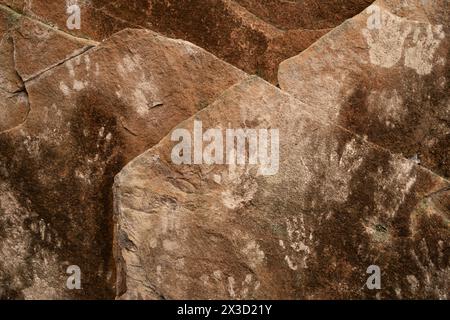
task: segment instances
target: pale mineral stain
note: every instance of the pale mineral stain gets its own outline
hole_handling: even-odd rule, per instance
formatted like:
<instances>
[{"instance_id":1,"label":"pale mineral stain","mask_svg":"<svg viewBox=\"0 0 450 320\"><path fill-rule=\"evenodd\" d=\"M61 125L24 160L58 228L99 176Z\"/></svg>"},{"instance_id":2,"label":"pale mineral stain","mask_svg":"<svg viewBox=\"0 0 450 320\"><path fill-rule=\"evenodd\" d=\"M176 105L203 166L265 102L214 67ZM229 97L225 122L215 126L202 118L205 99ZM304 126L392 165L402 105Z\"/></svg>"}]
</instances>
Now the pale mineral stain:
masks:
<instances>
[{"instance_id":1,"label":"pale mineral stain","mask_svg":"<svg viewBox=\"0 0 450 320\"><path fill-rule=\"evenodd\" d=\"M290 269L296 271L298 268L291 260L289 256L287 254L285 257L285 261L286 261Z\"/></svg>"},{"instance_id":2,"label":"pale mineral stain","mask_svg":"<svg viewBox=\"0 0 450 320\"><path fill-rule=\"evenodd\" d=\"M62 82L60 82L59 87L62 92L64 95L65 96L69 96L70 94L70 90L68 86Z\"/></svg>"},{"instance_id":3,"label":"pale mineral stain","mask_svg":"<svg viewBox=\"0 0 450 320\"><path fill-rule=\"evenodd\" d=\"M216 270L213 272L213 276L218 280L221 280L222 278L222 274L223 274L221 270Z\"/></svg>"},{"instance_id":4,"label":"pale mineral stain","mask_svg":"<svg viewBox=\"0 0 450 320\"><path fill-rule=\"evenodd\" d=\"M145 95L142 90L138 89L135 89L134 94L135 101L136 105L136 109L137 113L141 116L145 116L149 112L148 105L148 101Z\"/></svg>"},{"instance_id":5,"label":"pale mineral stain","mask_svg":"<svg viewBox=\"0 0 450 320\"><path fill-rule=\"evenodd\" d=\"M414 45L406 50L405 55L405 65L410 68L414 69L419 75L427 75L431 73L433 68L435 54L445 36L441 26L436 26L428 25L424 31L422 28L417 28L414 33L413 42Z\"/></svg>"},{"instance_id":6,"label":"pale mineral stain","mask_svg":"<svg viewBox=\"0 0 450 320\"><path fill-rule=\"evenodd\" d=\"M397 16L396 16L389 12L385 11L382 12L381 27L371 30L364 28L362 33L367 42L369 49L370 63L386 68L390 68L396 65L401 59L403 54L405 42L411 31L411 25L404 20Z\"/></svg>"},{"instance_id":7,"label":"pale mineral stain","mask_svg":"<svg viewBox=\"0 0 450 320\"><path fill-rule=\"evenodd\" d=\"M234 288L235 283L235 279L232 277L228 277L228 292L231 298L236 298L236 294Z\"/></svg>"},{"instance_id":8,"label":"pale mineral stain","mask_svg":"<svg viewBox=\"0 0 450 320\"><path fill-rule=\"evenodd\" d=\"M250 242L249 242L245 248L241 250L243 254L246 255L249 260L250 266L254 268L261 264L264 260L265 258L265 254L260 248L259 244L257 244L254 240Z\"/></svg>"},{"instance_id":9,"label":"pale mineral stain","mask_svg":"<svg viewBox=\"0 0 450 320\"><path fill-rule=\"evenodd\" d=\"M74 79L73 89L77 91L80 91L84 89L85 87L85 83L81 81L75 80Z\"/></svg>"}]
</instances>

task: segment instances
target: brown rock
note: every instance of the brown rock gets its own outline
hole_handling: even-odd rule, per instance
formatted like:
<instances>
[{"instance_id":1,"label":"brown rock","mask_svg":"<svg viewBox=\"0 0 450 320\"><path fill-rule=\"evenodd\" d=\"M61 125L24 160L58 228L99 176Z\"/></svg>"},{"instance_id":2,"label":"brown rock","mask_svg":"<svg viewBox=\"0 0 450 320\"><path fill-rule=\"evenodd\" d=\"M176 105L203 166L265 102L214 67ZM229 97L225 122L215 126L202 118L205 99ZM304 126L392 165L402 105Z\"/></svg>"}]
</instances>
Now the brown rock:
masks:
<instances>
[{"instance_id":1,"label":"brown rock","mask_svg":"<svg viewBox=\"0 0 450 320\"><path fill-rule=\"evenodd\" d=\"M43 23L56 28L69 34L82 38L90 39L98 41L105 40L115 33L134 26L133 21L129 22L118 19L106 14L106 13L90 6L90 1L80 0L75 3L80 7L81 19L81 29L68 29L67 22L69 15L67 12L67 1L36 1L14 0L0 0L0 4L7 6L18 12L37 20L39 20Z\"/></svg>"},{"instance_id":2,"label":"brown rock","mask_svg":"<svg viewBox=\"0 0 450 320\"><path fill-rule=\"evenodd\" d=\"M148 28L170 37L185 39L202 47L226 61L251 74L257 74L274 83L277 82L277 69L280 62L302 51L332 28L364 9L373 0L358 0L346 1L340 0L289 2L274 0L264 2L251 0L240 1L226 0L172 0L168 1L152 0L127 1L121 0L111 0L78 1L81 11L82 22L80 30L68 30L66 24L66 3L57 1L34 1L24 5L18 5L19 1L11 0L0 0L0 2L22 11L26 14L58 27L79 37L84 37L96 40L103 40L123 28L132 27Z\"/></svg>"},{"instance_id":3,"label":"brown rock","mask_svg":"<svg viewBox=\"0 0 450 320\"><path fill-rule=\"evenodd\" d=\"M0 89L10 93L14 93L23 90L23 82L16 70L14 56L14 41L12 36L10 30L16 23L20 16L16 14L10 14L13 12L0 9L0 34L1 38L0 47Z\"/></svg>"},{"instance_id":4,"label":"brown rock","mask_svg":"<svg viewBox=\"0 0 450 320\"><path fill-rule=\"evenodd\" d=\"M449 49L449 31L448 16L442 15L448 8L448 1L428 1L426 6L422 1L410 2L409 6L400 6L398 1L379 1L365 12L348 21L328 34L303 53L282 63L279 72L280 88L292 94L300 100L316 108L315 112L337 124L367 138L371 141L392 151L417 160L424 166L445 177L450 177L450 142ZM380 14L380 25L371 29L377 10Z\"/></svg>"},{"instance_id":5,"label":"brown rock","mask_svg":"<svg viewBox=\"0 0 450 320\"><path fill-rule=\"evenodd\" d=\"M112 188L113 178L127 162L155 144L177 124L211 103L229 86L245 78L246 74L203 50L185 41L168 39L149 31L126 29L98 46L63 61L25 82L30 108L26 121L19 126L0 133L0 194L2 198L0 209L0 242L9 249L0 250L0 268L0 298L54 299L71 298L114 298L113 285L115 277L112 259ZM82 274L82 290L69 291L66 287L66 268L70 265L80 266ZM39 35L33 34L36 30L31 28L27 36L20 40L23 59L28 54ZM34 74L23 65L24 74ZM59 57L60 50L56 50L54 55ZM68 47L64 41L60 44Z\"/></svg>"},{"instance_id":6,"label":"brown rock","mask_svg":"<svg viewBox=\"0 0 450 320\"><path fill-rule=\"evenodd\" d=\"M177 127L192 133L195 121L201 121L204 129L279 129L280 164L278 173L271 176L260 175L258 165L194 165L175 165L171 156L175 142L168 136L156 146L129 163L115 179L116 245L116 262L118 266L118 295L123 299L273 299L448 298L450 269L449 260L449 211L450 199L449 182L409 161L371 144L343 129L326 123L314 115L315 110L256 77L244 81L226 91L212 105ZM368 277L366 270L373 264L382 269L382 290L370 290L363 287Z\"/></svg>"},{"instance_id":7,"label":"brown rock","mask_svg":"<svg viewBox=\"0 0 450 320\"><path fill-rule=\"evenodd\" d=\"M367 8L374 0L329 0L325 1L317 0L288 1L280 0L267 0L263 1L253 0L235 0L248 10L265 21L283 30L307 29L305 30L328 29L333 28L341 23L347 18L351 17Z\"/></svg>"},{"instance_id":8,"label":"brown rock","mask_svg":"<svg viewBox=\"0 0 450 320\"><path fill-rule=\"evenodd\" d=\"M449 174L450 104L448 85L449 14L447 0L379 0L366 11L326 33L367 6L372 0L285 1L281 0L135 0L79 0L82 29L67 29L67 1L0 0L0 299L113 299L384 299L450 298L450 189ZM82 290L69 290L66 285L68 265L80 266ZM230 128L248 135L240 150L222 150L229 142ZM381 268L381 290L370 290L366 285L369 266ZM167 133L189 135L189 148L176 151L180 144ZM277 84L277 69L283 91L257 77L252 77L218 58ZM243 164L221 164L234 155L242 156ZM214 136L205 139L192 132L202 123L202 133ZM165 35L192 41L216 55L182 40L167 39ZM205 154L221 163L206 164ZM274 139L271 146L264 144L265 134ZM189 164L177 165L176 158L189 159ZM263 159L265 145L273 158Z\"/></svg>"},{"instance_id":9,"label":"brown rock","mask_svg":"<svg viewBox=\"0 0 450 320\"><path fill-rule=\"evenodd\" d=\"M6 92L0 89L0 112L1 116L0 121L0 133L15 128L21 124L25 121L28 115L29 111L28 98L25 92L12 93Z\"/></svg>"},{"instance_id":10,"label":"brown rock","mask_svg":"<svg viewBox=\"0 0 450 320\"><path fill-rule=\"evenodd\" d=\"M17 128L27 119L30 109L24 82L73 57L93 46L95 42L75 38L43 24L32 20L4 6L0 6L0 34L1 38L0 47L0 112L2 116L0 120L0 132L6 132Z\"/></svg>"}]
</instances>

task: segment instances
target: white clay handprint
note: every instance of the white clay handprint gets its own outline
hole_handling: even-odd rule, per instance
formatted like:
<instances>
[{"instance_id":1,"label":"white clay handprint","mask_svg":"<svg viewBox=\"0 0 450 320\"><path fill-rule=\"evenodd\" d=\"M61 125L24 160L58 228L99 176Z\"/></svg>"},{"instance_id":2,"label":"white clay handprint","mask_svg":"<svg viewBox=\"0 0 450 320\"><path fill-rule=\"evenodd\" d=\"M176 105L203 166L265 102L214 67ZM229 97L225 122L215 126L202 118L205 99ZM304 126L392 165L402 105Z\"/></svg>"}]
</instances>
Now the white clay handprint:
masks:
<instances>
[{"instance_id":1,"label":"white clay handprint","mask_svg":"<svg viewBox=\"0 0 450 320\"><path fill-rule=\"evenodd\" d=\"M433 26L429 25L423 33L420 27L415 30L413 39L414 47L408 48L405 54L405 65L415 70L420 75L426 75L432 72L433 65L433 61L435 53L441 42L445 37L445 34L442 30L442 26Z\"/></svg>"},{"instance_id":2,"label":"white clay handprint","mask_svg":"<svg viewBox=\"0 0 450 320\"><path fill-rule=\"evenodd\" d=\"M393 67L395 65L400 61L403 51L404 43L411 31L411 26L402 23L402 19L388 12L383 12L382 23L381 28L370 30L364 28L362 32L369 46L370 61L374 64L387 68Z\"/></svg>"}]
</instances>

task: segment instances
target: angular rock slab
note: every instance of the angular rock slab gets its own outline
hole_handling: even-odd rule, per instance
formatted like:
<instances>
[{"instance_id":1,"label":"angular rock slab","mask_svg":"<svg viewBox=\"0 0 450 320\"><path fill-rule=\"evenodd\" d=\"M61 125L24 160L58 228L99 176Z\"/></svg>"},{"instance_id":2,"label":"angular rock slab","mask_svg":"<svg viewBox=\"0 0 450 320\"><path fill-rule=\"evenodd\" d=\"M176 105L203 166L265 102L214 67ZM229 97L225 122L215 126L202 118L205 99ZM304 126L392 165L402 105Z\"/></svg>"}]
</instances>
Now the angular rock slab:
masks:
<instances>
[{"instance_id":1,"label":"angular rock slab","mask_svg":"<svg viewBox=\"0 0 450 320\"><path fill-rule=\"evenodd\" d=\"M6 7L0 5L0 106L0 132L12 130L22 124L26 119L30 111L27 93L24 82L79 54L96 45L96 42L76 38L72 36L59 31L38 21L26 17Z\"/></svg>"},{"instance_id":2,"label":"angular rock slab","mask_svg":"<svg viewBox=\"0 0 450 320\"><path fill-rule=\"evenodd\" d=\"M99 9L91 7L91 1L82 0L72 1L48 1L8 0L0 0L0 5L6 6L19 13L40 21L45 24L56 27L60 30L78 37L100 41L107 39L115 33L127 28L136 27L133 21L129 22L116 18ZM69 28L67 22L70 15L67 12L68 7L76 3L80 9L80 29L74 28Z\"/></svg>"},{"instance_id":3,"label":"angular rock slab","mask_svg":"<svg viewBox=\"0 0 450 320\"><path fill-rule=\"evenodd\" d=\"M107 0L77 1L81 14L81 28L69 30L66 24L68 16L66 12L68 3L59 1L36 1L0 0L0 2L28 15L57 26L61 29L77 36L98 40L102 40L125 28L147 28L173 38L179 38L190 41L211 52L226 61L251 74L257 74L272 82L277 83L277 70L280 62L301 52L332 28L361 11L370 4L371 0L356 0L348 1L338 0L316 1L312 0L293 3L278 0L265 2L251 0L247 1L219 0L186 0L154 1L144 0L135 1L119 0Z\"/></svg>"},{"instance_id":4,"label":"angular rock slab","mask_svg":"<svg viewBox=\"0 0 450 320\"><path fill-rule=\"evenodd\" d=\"M396 153L402 153L405 157L417 159L421 164L439 174L448 178L450 174L450 96L449 84L450 66L449 59L450 37L448 17L441 13L448 11L448 2L442 1L412 1L400 5L400 1L391 0L386 2L378 1L365 12L346 22L325 36L303 53L280 64L279 75L280 87L304 102L315 107L318 114L362 136L367 136L369 140Z\"/></svg>"},{"instance_id":5,"label":"angular rock slab","mask_svg":"<svg viewBox=\"0 0 450 320\"><path fill-rule=\"evenodd\" d=\"M55 66L25 82L25 89L28 94L30 111L25 121L19 125L0 133L0 244L0 270L0 298L53 299L78 298L114 298L115 271L112 260L112 190L113 178L125 164L155 144L177 124L213 102L225 89L247 77L243 72L190 43L166 38L149 31L125 29L100 45ZM66 268L71 265L79 265L82 275L82 290L68 290Z\"/></svg>"},{"instance_id":6,"label":"angular rock slab","mask_svg":"<svg viewBox=\"0 0 450 320\"><path fill-rule=\"evenodd\" d=\"M337 126L330 125L313 115L315 110L258 78L250 78L226 91L210 106L176 127L193 132L194 121L202 121L204 131L211 128L279 129L280 165L278 174L270 176L258 175L258 166L196 165L175 165L171 158L172 149L177 143L166 137L157 145L128 164L115 179L114 189L116 225L115 235L118 276L117 295L123 299L328 299L361 298L448 298L449 289L450 197L449 182L410 161L390 153ZM382 290L370 290L363 288L369 275L365 273L370 265L380 266L382 273Z\"/></svg>"},{"instance_id":7,"label":"angular rock slab","mask_svg":"<svg viewBox=\"0 0 450 320\"><path fill-rule=\"evenodd\" d=\"M335 26L363 10L371 2L367 0L356 0L346 7L334 0L321 1L320 5L314 1L309 1L305 6L292 7L277 0L267 4L256 1L211 0L206 2L201 0L140 1L130 6L129 1L117 0L113 1L95 0L93 6L110 15L126 21L130 21L142 26L172 37L181 38L192 42L202 47L228 62L251 74L256 74L274 83L277 82L277 67L280 62L302 51ZM276 18L270 19L279 16L284 16L288 20L290 16L296 23L289 25L279 24ZM296 30L297 36L293 37L287 31ZM270 5L274 3L280 9L274 10ZM267 10L272 10L268 16L266 10L259 10L260 6ZM327 7L334 10L324 10L324 1ZM327 23L322 20L331 21Z\"/></svg>"},{"instance_id":8,"label":"angular rock slab","mask_svg":"<svg viewBox=\"0 0 450 320\"><path fill-rule=\"evenodd\" d=\"M21 92L13 94L4 91L0 89L0 112L1 116L0 121L0 132L11 130L21 125L27 118L28 114L30 110L26 93Z\"/></svg>"},{"instance_id":9,"label":"angular rock slab","mask_svg":"<svg viewBox=\"0 0 450 320\"><path fill-rule=\"evenodd\" d=\"M273 0L257 1L259 0L237 0L235 1L251 12L265 21L283 30L310 29L308 30L327 29L334 28L346 19L351 17L367 8L374 0L311 0L295 1Z\"/></svg>"},{"instance_id":10,"label":"angular rock slab","mask_svg":"<svg viewBox=\"0 0 450 320\"><path fill-rule=\"evenodd\" d=\"M0 9L0 38L1 36L0 45L0 89L6 92L11 93L16 93L24 89L23 82L17 72L15 68L14 53L14 42L12 37L9 31L13 24L11 21L15 18L7 12Z\"/></svg>"},{"instance_id":11,"label":"angular rock slab","mask_svg":"<svg viewBox=\"0 0 450 320\"><path fill-rule=\"evenodd\" d=\"M27 81L63 62L93 47L98 44L97 42L74 37L69 34L60 31L39 21L27 17L12 10L7 7L0 5L0 32L3 39L2 44L3 49L2 51L0 61L2 68L0 72L0 80L5 78L17 83L18 80L12 76L19 77L20 84L16 85L19 89L23 89L23 81ZM9 71L9 76L3 76L4 70ZM9 89L4 87L2 80L0 84L4 89Z\"/></svg>"}]
</instances>

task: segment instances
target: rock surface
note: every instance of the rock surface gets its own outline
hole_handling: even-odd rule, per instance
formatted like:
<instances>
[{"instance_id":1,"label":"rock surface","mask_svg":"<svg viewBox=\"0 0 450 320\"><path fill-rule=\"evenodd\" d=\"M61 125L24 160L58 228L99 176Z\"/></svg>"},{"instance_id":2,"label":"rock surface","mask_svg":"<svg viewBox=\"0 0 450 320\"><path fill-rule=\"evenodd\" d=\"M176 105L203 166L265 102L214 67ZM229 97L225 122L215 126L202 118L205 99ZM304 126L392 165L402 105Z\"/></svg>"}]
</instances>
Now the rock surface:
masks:
<instances>
[{"instance_id":1,"label":"rock surface","mask_svg":"<svg viewBox=\"0 0 450 320\"><path fill-rule=\"evenodd\" d=\"M266 1L244 0L237 1L229 0L171 0L167 1L149 0L130 1L126 0L81 0L73 2L79 4L81 11L81 30L68 30L66 24L67 17L65 2L53 1L0 0L0 2L61 29L79 36L101 41L123 28L132 27L148 28L170 37L179 38L195 43L228 62L251 74L257 74L276 84L278 64L282 61L297 54L306 48L332 28L361 11L374 0L354 0L350 1L336 0L319 1L315 0L289 2L277 0Z\"/></svg>"},{"instance_id":2,"label":"rock surface","mask_svg":"<svg viewBox=\"0 0 450 320\"><path fill-rule=\"evenodd\" d=\"M95 45L95 42L76 38L21 15L6 7L0 5L0 34L1 38L0 47L0 111L2 116L0 120L0 133L16 127L25 121L30 111L27 94L24 83L62 62L85 51Z\"/></svg>"},{"instance_id":3,"label":"rock surface","mask_svg":"<svg viewBox=\"0 0 450 320\"><path fill-rule=\"evenodd\" d=\"M401 6L399 1L378 1L364 12L335 29L301 54L282 63L279 72L279 81L282 89L292 94L302 101L316 108L316 112L329 120L362 136L366 136L369 140L392 151L417 160L424 166L445 177L450 177L450 90L449 82L450 72L449 50L450 46L450 25L448 21L448 1L428 1L426 5L419 1L409 1L408 5ZM371 25L377 22L377 12L379 12L379 26Z\"/></svg>"},{"instance_id":4,"label":"rock surface","mask_svg":"<svg viewBox=\"0 0 450 320\"><path fill-rule=\"evenodd\" d=\"M380 0L360 14L373 0L306 0L302 1L258 0L75 0L71 1L0 0L0 299L384 299L450 298L450 190L449 173L450 105L448 81L449 19L447 0ZM76 3L81 9L81 29L68 29L66 8ZM69 290L67 267L80 266L82 289ZM381 290L368 290L368 269L376 266L381 270ZM248 141L236 150L224 150L232 133L248 134ZM191 148L180 150L181 142L171 138L182 133ZM220 164L236 155L241 164ZM194 130L201 124L204 137ZM194 164L176 165L182 159ZM268 150L272 158L263 157Z\"/></svg>"},{"instance_id":5,"label":"rock surface","mask_svg":"<svg viewBox=\"0 0 450 320\"><path fill-rule=\"evenodd\" d=\"M229 89L210 106L177 127L193 132L194 121L202 121L203 130L214 128L232 128L255 129L279 128L280 163L278 175L262 176L257 165L234 166L220 165L175 165L171 156L175 143L167 136L156 146L128 164L115 179L115 207L118 222L116 232L118 275L117 295L124 299L350 299L361 298L431 298L448 299L450 272L448 244L450 240L450 183L412 162L390 153L337 126L331 125L314 115L315 109L298 101L258 78L251 78ZM367 278L366 271L370 265L380 266L383 276L382 290L370 290L364 287Z\"/></svg>"},{"instance_id":6,"label":"rock surface","mask_svg":"<svg viewBox=\"0 0 450 320\"><path fill-rule=\"evenodd\" d=\"M63 38L57 41L63 47L55 46L52 29L27 20L28 27L22 33L19 28L12 31L17 33L15 65L8 68L17 72L18 78L11 77L10 88L19 87L20 93L4 93L0 111L10 108L18 110L6 112L7 122L1 121L0 144L0 235L2 246L0 253L0 298L50 299L75 298L114 298L113 285L115 277L112 259L112 190L113 176L129 161L155 144L178 123L210 104L228 87L247 77L245 73L211 55L202 49L184 41L165 38L150 31L125 29L98 46L83 49L86 41ZM83 273L83 290L70 291L66 287L66 268L70 265L78 265ZM8 101L12 99L23 99L23 105ZM67 58L65 51L73 52Z\"/></svg>"}]
</instances>

